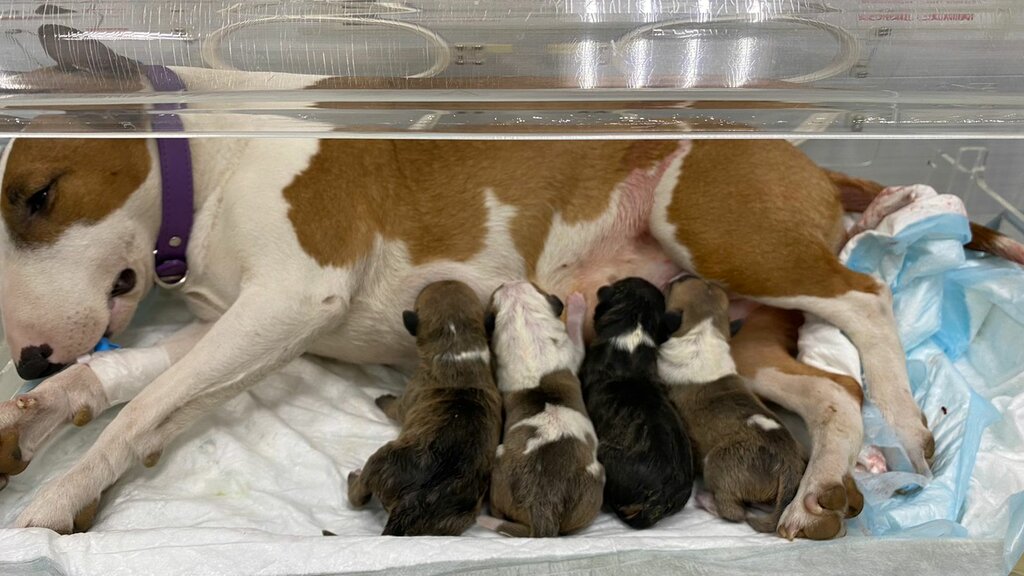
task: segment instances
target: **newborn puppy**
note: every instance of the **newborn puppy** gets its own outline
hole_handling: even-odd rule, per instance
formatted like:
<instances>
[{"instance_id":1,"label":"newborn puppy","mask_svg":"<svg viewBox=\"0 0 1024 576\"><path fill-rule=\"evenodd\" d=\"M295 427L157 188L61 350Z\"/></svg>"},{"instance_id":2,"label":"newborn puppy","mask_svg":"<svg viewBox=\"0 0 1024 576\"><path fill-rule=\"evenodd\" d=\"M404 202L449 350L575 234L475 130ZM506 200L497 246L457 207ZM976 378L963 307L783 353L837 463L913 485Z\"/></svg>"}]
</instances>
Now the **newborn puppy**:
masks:
<instances>
[{"instance_id":1,"label":"newborn puppy","mask_svg":"<svg viewBox=\"0 0 1024 576\"><path fill-rule=\"evenodd\" d=\"M597 438L584 405L579 381L576 375L584 354L582 331L587 304L579 293L569 296L567 314L568 332L561 319L564 304L555 296L546 294L527 281L503 284L492 296L488 317L493 319L492 347L499 389L502 393L505 416L504 436L492 477L490 499L492 514L509 521L497 523L481 518L481 524L511 536L552 537L577 531L589 525L600 511L605 472L597 457Z\"/></svg>"},{"instance_id":2,"label":"newborn puppy","mask_svg":"<svg viewBox=\"0 0 1024 576\"><path fill-rule=\"evenodd\" d=\"M402 398L386 395L377 399L377 404L388 416L402 424L401 435L371 455L363 470L350 473L348 480L348 499L354 507L363 507L375 493L389 514L383 535L459 535L472 524L482 505L501 432L501 400L492 377L484 311L477 295L467 285L453 281L430 283L416 298L415 311L404 311L403 318L407 330L416 337L419 365Z\"/></svg>"},{"instance_id":3,"label":"newborn puppy","mask_svg":"<svg viewBox=\"0 0 1024 576\"><path fill-rule=\"evenodd\" d=\"M692 275L671 285L667 309L682 312L682 324L672 337L661 347L658 361L661 378L670 387L672 399L687 425L703 475L704 489L710 492L710 501L698 498L711 512L731 521L745 521L759 532L774 532L783 510L796 494L805 466L801 447L777 417L749 390L746 380L738 375L730 353L729 338L728 296L723 289ZM767 507L767 512L756 507Z\"/></svg>"},{"instance_id":4,"label":"newborn puppy","mask_svg":"<svg viewBox=\"0 0 1024 576\"><path fill-rule=\"evenodd\" d=\"M655 286L639 278L627 278L600 289L594 319L596 337L589 348L580 374L586 405L599 439L598 457L607 473L604 495L605 502L624 522L634 528L647 528L683 508L691 494L694 474L690 443L681 420L669 399L666 388L657 376L657 347L679 323L678 314L666 314L664 296Z\"/></svg>"}]
</instances>

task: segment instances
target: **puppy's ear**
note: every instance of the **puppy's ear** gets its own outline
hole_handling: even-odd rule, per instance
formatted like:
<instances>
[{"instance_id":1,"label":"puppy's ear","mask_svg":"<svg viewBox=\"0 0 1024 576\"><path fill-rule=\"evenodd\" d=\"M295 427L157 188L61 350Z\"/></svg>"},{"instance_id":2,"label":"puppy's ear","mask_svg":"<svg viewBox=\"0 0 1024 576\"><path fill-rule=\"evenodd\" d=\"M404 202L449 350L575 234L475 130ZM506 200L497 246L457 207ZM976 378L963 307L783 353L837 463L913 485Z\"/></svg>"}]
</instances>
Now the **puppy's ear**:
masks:
<instances>
[{"instance_id":1,"label":"puppy's ear","mask_svg":"<svg viewBox=\"0 0 1024 576\"><path fill-rule=\"evenodd\" d=\"M413 337L417 335L419 319L415 311L407 310L403 312L403 322L406 329Z\"/></svg>"},{"instance_id":2,"label":"puppy's ear","mask_svg":"<svg viewBox=\"0 0 1024 576\"><path fill-rule=\"evenodd\" d=\"M547 299L556 317L561 317L564 309L564 304L560 298L552 294L547 295Z\"/></svg>"},{"instance_id":3,"label":"puppy's ear","mask_svg":"<svg viewBox=\"0 0 1024 576\"><path fill-rule=\"evenodd\" d=\"M678 311L667 311L663 316L663 324L667 337L671 337L680 327L682 323L682 312Z\"/></svg>"},{"instance_id":4,"label":"puppy's ear","mask_svg":"<svg viewBox=\"0 0 1024 576\"><path fill-rule=\"evenodd\" d=\"M613 290L611 286L607 285L602 287L597 291L598 301L603 302L612 296Z\"/></svg>"},{"instance_id":5,"label":"puppy's ear","mask_svg":"<svg viewBox=\"0 0 1024 576\"><path fill-rule=\"evenodd\" d=\"M486 315L484 320L485 328L488 339L492 337L495 330L496 316L495 312L489 311Z\"/></svg>"}]
</instances>

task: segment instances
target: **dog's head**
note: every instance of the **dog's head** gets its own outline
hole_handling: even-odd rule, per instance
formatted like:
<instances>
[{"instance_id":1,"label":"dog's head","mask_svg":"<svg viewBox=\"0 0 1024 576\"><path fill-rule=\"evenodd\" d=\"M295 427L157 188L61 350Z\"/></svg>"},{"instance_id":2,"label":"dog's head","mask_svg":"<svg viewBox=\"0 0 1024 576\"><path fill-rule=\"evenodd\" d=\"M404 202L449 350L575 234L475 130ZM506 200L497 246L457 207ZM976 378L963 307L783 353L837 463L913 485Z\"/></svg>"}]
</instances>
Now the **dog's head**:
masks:
<instances>
[{"instance_id":1,"label":"dog's head","mask_svg":"<svg viewBox=\"0 0 1024 576\"><path fill-rule=\"evenodd\" d=\"M126 328L140 300L150 290L154 276L152 252L159 226L159 173L153 141L141 139L50 139L18 138L6 147L0 160L0 303L4 332L19 374L26 379L49 375L88 351L106 334L115 334ZM29 91L85 90L119 92L142 88L139 63L117 55L96 41L74 40L73 30L54 26L40 28L40 39L57 66L23 74L14 81ZM83 110L62 114L47 114L34 117L26 132L45 130L53 122L65 129L84 124L83 116L92 112Z\"/></svg>"},{"instance_id":2,"label":"dog's head","mask_svg":"<svg viewBox=\"0 0 1024 576\"><path fill-rule=\"evenodd\" d=\"M646 334L657 345L665 341L670 333L679 327L679 316L677 312L666 312L664 295L656 286L640 278L625 278L599 289L597 293L598 301L594 315L594 326L599 340L604 341L629 333Z\"/></svg>"}]
</instances>

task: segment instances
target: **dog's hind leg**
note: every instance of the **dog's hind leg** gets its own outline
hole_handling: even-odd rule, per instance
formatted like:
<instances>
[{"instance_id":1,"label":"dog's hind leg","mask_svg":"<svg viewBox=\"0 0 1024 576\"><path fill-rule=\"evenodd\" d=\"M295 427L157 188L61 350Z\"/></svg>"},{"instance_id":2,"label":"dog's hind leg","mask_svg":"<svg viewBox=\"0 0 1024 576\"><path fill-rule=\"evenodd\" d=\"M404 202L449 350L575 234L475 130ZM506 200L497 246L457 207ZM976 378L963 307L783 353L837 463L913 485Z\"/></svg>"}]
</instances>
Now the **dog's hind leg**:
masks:
<instances>
[{"instance_id":1,"label":"dog's hind leg","mask_svg":"<svg viewBox=\"0 0 1024 576\"><path fill-rule=\"evenodd\" d=\"M80 461L62 476L46 484L17 519L17 526L45 527L65 534L72 529L74 516L95 500L135 462L158 452L180 430L219 402L238 393L302 353L311 340L339 321L347 307L347 301L336 295L321 297L310 294L306 287L300 293L252 288L244 291L226 313L214 323L190 351L127 404Z\"/></svg>"},{"instance_id":2,"label":"dog's hind leg","mask_svg":"<svg viewBox=\"0 0 1024 576\"><path fill-rule=\"evenodd\" d=\"M186 353L205 332L209 325L196 323L182 329L156 346L136 349L122 349L99 353L46 380L31 392L0 404L0 485L6 485L7 476L22 472L34 454L55 432L69 421L81 427L111 406L127 402Z\"/></svg>"},{"instance_id":3,"label":"dog's hind leg","mask_svg":"<svg viewBox=\"0 0 1024 576\"><path fill-rule=\"evenodd\" d=\"M898 434L917 470L924 472L935 443L911 394L904 352L898 336L889 289L870 277L848 270L835 256L845 237L839 191L830 177L793 146L777 141L701 141L694 142L691 152L667 174L668 182L657 190L651 217L651 232L678 266L724 284L733 294L775 306L811 312L840 328L853 342L861 354L869 395Z\"/></svg>"},{"instance_id":4,"label":"dog's hind leg","mask_svg":"<svg viewBox=\"0 0 1024 576\"><path fill-rule=\"evenodd\" d=\"M763 307L753 311L732 343L732 350L739 372L748 378L754 393L798 414L808 427L812 444L810 458L795 498L785 509L779 522L779 534L788 538L830 539L842 535L843 518L857 516L863 505L863 498L850 477L863 437L861 413L862 392L856 381L849 377L824 371L799 362L795 357L799 327L803 321L803 313Z\"/></svg>"}]
</instances>

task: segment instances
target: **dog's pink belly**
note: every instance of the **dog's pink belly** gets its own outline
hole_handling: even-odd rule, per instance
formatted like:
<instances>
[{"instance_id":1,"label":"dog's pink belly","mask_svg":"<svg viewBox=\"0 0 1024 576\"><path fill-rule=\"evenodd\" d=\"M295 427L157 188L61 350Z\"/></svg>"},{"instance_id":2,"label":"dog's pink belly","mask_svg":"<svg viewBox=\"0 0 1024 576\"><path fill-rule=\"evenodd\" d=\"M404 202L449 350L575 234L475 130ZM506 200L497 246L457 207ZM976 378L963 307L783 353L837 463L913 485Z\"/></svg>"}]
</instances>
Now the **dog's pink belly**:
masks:
<instances>
[{"instance_id":1,"label":"dog's pink belly","mask_svg":"<svg viewBox=\"0 0 1024 576\"><path fill-rule=\"evenodd\" d=\"M663 289L667 286L668 282L683 270L669 258L660 245L650 234L644 233L633 238L610 242L593 250L566 274L558 278L537 277L537 281L544 289L557 295L564 300L573 292L581 292L587 303L587 313L584 328L585 339L589 340L593 335L593 315L597 302L597 292L601 287L626 277L640 277Z\"/></svg>"}]
</instances>

